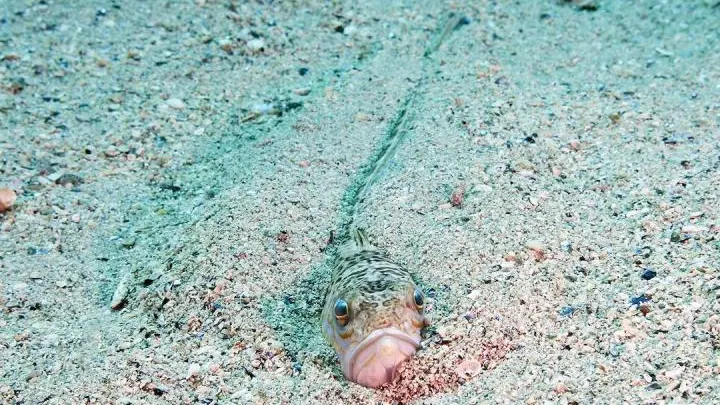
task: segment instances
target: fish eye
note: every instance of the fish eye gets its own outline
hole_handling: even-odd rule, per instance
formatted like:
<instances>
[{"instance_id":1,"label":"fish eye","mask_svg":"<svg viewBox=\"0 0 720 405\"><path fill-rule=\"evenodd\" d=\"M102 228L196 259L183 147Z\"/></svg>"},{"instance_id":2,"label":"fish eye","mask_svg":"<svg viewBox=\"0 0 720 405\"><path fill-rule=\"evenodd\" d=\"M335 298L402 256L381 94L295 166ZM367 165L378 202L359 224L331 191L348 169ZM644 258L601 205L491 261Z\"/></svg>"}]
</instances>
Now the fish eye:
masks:
<instances>
[{"instance_id":1,"label":"fish eye","mask_svg":"<svg viewBox=\"0 0 720 405\"><path fill-rule=\"evenodd\" d=\"M347 302L343 299L338 299L335 304L334 310L336 319L341 326L345 326L348 322L349 319Z\"/></svg>"},{"instance_id":2,"label":"fish eye","mask_svg":"<svg viewBox=\"0 0 720 405\"><path fill-rule=\"evenodd\" d=\"M418 311L422 310L424 305L424 297L422 293L419 289L415 289L414 294L414 302Z\"/></svg>"}]
</instances>

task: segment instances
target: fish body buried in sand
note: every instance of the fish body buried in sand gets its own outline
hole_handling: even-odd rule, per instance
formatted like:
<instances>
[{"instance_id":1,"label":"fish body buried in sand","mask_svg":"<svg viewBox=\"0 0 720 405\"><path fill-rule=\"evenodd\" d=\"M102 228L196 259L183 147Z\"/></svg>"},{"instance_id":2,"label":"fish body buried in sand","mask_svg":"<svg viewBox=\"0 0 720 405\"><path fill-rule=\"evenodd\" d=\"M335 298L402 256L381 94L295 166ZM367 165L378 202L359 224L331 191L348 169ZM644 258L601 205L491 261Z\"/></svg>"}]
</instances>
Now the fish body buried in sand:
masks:
<instances>
[{"instance_id":1,"label":"fish body buried in sand","mask_svg":"<svg viewBox=\"0 0 720 405\"><path fill-rule=\"evenodd\" d=\"M424 295L414 282L409 272L393 262L383 253L370 244L364 230L354 230L348 242L338 248L336 261L322 316L324 336L337 353L345 376L348 380L373 389L393 380L398 366L415 353L421 342L421 329L429 324L425 311Z\"/></svg>"}]
</instances>

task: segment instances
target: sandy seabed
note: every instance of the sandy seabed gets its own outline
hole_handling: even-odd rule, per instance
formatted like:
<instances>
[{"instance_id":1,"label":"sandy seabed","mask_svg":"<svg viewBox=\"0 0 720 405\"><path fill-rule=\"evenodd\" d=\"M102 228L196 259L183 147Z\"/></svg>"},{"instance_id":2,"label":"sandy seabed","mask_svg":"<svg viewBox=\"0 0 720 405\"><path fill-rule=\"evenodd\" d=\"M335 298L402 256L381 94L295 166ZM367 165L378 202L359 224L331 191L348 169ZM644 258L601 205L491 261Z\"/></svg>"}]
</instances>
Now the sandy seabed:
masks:
<instances>
[{"instance_id":1,"label":"sandy seabed","mask_svg":"<svg viewBox=\"0 0 720 405\"><path fill-rule=\"evenodd\" d=\"M606 404L717 403L720 399L720 27L720 3L713 0L667 1L378 1L360 2L116 1L0 0L0 186L14 191L18 200L0 216L0 402L11 404L365 404L388 403L447 404L515 403ZM403 131L403 141L358 209L358 221L380 247L414 272L429 298L433 320L419 354L404 366L394 384L376 391L345 382L319 330L319 313L329 275L327 248L329 238L347 212L347 194L383 142L395 130ZM439 35L450 15L466 17L449 35Z\"/></svg>"}]
</instances>

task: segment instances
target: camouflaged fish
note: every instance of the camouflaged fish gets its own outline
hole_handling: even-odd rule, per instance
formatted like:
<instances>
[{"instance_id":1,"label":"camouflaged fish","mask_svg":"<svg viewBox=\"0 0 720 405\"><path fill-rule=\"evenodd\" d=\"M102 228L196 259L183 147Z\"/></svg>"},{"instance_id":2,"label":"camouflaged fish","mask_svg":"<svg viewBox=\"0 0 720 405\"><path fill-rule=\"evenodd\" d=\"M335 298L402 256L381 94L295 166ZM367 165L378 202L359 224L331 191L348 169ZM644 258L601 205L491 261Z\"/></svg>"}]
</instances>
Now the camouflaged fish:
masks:
<instances>
[{"instance_id":1,"label":"camouflaged fish","mask_svg":"<svg viewBox=\"0 0 720 405\"><path fill-rule=\"evenodd\" d=\"M417 351L421 340L420 330L429 324L425 311L425 301L423 293L416 285L407 270L391 261L388 257L370 244L364 230L354 230L349 241L339 247L331 283L328 290L322 316L324 336L338 354L343 372L347 379L364 386L374 388L393 380L398 366Z\"/></svg>"}]
</instances>

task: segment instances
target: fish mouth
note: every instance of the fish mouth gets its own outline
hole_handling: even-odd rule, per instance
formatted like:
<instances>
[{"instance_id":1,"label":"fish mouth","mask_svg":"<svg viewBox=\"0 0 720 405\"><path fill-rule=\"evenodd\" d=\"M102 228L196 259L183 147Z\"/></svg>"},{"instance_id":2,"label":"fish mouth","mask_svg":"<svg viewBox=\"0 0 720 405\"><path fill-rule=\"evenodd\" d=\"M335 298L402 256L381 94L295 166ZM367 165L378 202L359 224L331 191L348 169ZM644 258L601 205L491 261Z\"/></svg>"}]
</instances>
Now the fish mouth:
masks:
<instances>
[{"instance_id":1,"label":"fish mouth","mask_svg":"<svg viewBox=\"0 0 720 405\"><path fill-rule=\"evenodd\" d=\"M372 332L359 345L354 348L344 357L343 366L343 372L348 379L366 387L375 388L394 379L397 367L408 358L414 354L420 345L420 336L413 336L395 328L384 328Z\"/></svg>"}]
</instances>

